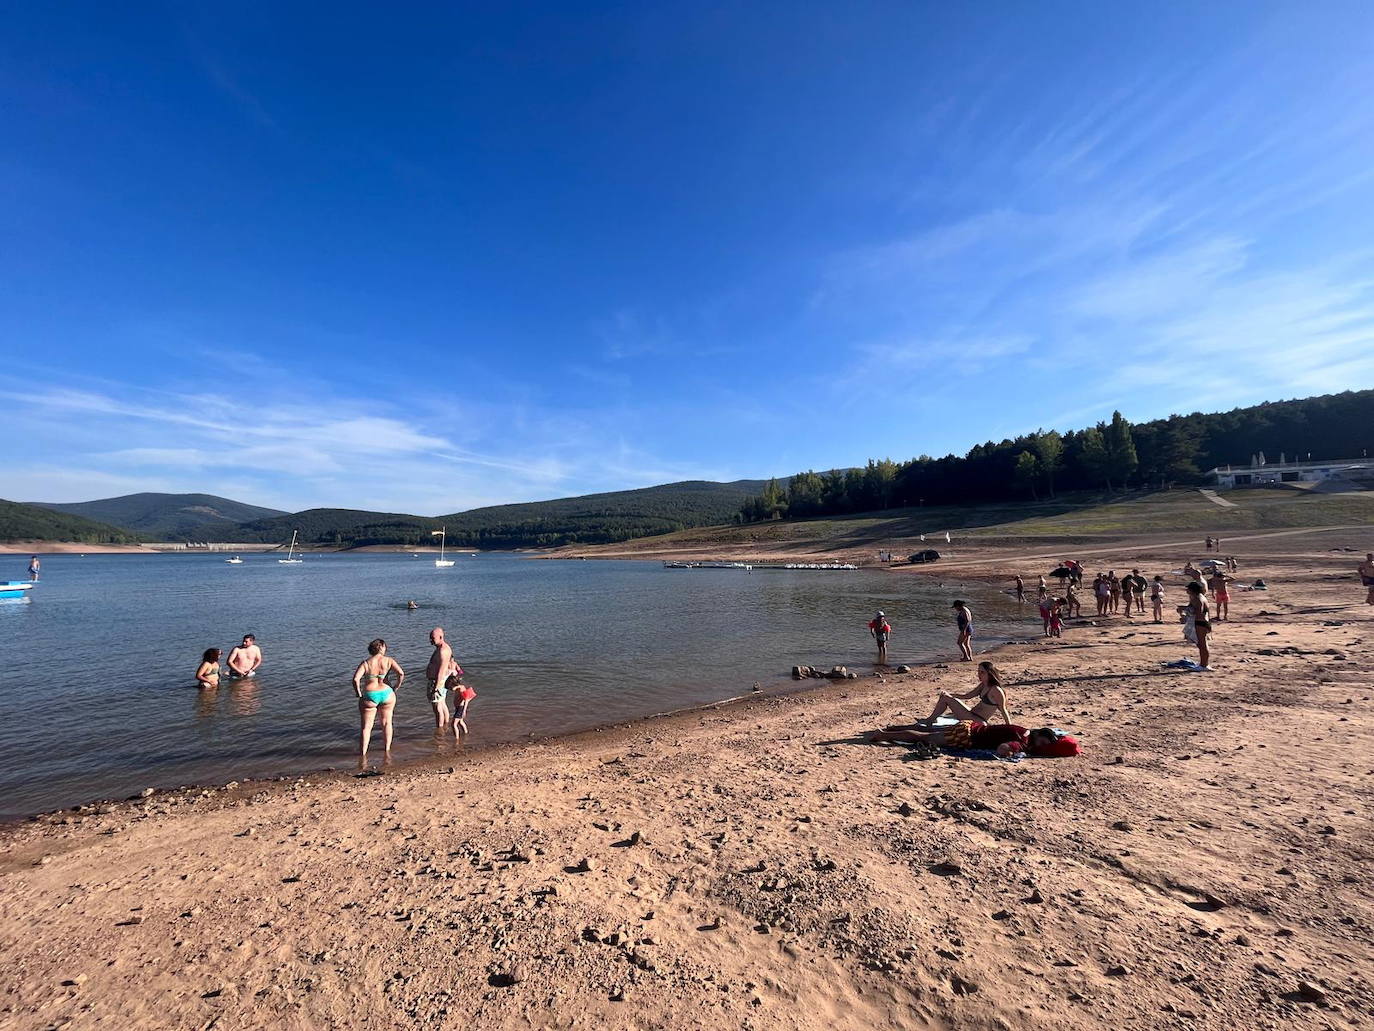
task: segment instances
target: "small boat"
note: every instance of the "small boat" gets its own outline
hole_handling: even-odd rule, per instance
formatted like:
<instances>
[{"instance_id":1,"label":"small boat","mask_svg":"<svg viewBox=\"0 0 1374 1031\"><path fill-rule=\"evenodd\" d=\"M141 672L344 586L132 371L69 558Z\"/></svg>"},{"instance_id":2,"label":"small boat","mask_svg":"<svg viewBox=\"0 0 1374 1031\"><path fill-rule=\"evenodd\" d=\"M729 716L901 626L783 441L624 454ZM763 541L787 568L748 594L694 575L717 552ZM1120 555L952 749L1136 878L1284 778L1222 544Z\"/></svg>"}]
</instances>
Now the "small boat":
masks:
<instances>
[{"instance_id":1,"label":"small boat","mask_svg":"<svg viewBox=\"0 0 1374 1031\"><path fill-rule=\"evenodd\" d=\"M439 558L435 560L435 564L436 568L447 568L455 566L455 561L444 558L444 550L446 538L446 528L442 527L440 531L432 531L430 536L440 536L441 540L441 553Z\"/></svg>"},{"instance_id":2,"label":"small boat","mask_svg":"<svg viewBox=\"0 0 1374 1031\"><path fill-rule=\"evenodd\" d=\"M277 560L279 564L303 564L303 559L296 557L294 551L298 535L298 531L294 530L286 558Z\"/></svg>"},{"instance_id":3,"label":"small boat","mask_svg":"<svg viewBox=\"0 0 1374 1031\"><path fill-rule=\"evenodd\" d=\"M36 584L31 581L5 581L0 583L0 599L17 600L29 600L26 592L32 589Z\"/></svg>"},{"instance_id":4,"label":"small boat","mask_svg":"<svg viewBox=\"0 0 1374 1031\"><path fill-rule=\"evenodd\" d=\"M243 564L243 559L239 556L234 556L223 561L227 564Z\"/></svg>"}]
</instances>

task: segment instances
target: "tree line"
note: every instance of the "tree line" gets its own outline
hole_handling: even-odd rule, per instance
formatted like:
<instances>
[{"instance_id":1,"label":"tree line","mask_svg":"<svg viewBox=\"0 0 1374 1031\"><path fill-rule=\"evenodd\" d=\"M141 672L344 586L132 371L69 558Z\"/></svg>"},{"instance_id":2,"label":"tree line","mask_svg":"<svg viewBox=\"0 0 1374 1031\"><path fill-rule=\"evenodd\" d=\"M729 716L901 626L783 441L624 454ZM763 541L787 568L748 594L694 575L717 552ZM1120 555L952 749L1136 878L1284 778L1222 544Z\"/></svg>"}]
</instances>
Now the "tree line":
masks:
<instances>
[{"instance_id":1,"label":"tree line","mask_svg":"<svg viewBox=\"0 0 1374 1031\"><path fill-rule=\"evenodd\" d=\"M1374 389L1290 401L1272 402L1225 412L1175 415L1134 426L1117 410L1109 421L1069 432L1039 429L1012 439L975 445L966 455L922 456L903 462L872 458L862 468L799 473L781 482L774 479L741 507L739 518L745 522L869 511L924 505L954 505L1052 497L1059 491L1198 485L1206 470L1227 464L1248 466L1259 453L1269 460L1360 458L1374 442Z\"/></svg>"}]
</instances>

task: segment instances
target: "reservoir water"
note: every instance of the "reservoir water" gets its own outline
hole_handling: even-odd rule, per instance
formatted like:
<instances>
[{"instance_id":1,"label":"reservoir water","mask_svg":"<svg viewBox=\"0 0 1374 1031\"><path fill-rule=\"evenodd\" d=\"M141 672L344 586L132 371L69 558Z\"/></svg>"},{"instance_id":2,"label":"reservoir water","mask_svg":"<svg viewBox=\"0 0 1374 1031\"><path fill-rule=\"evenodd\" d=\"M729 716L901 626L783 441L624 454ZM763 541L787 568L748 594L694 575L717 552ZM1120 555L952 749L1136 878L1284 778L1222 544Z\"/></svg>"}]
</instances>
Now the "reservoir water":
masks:
<instances>
[{"instance_id":1,"label":"reservoir water","mask_svg":"<svg viewBox=\"0 0 1374 1031\"><path fill-rule=\"evenodd\" d=\"M223 555L44 555L42 580L29 602L0 602L0 693L7 718L0 723L0 816L15 816L180 784L212 783L351 765L359 720L350 678L370 639L381 636L408 674L397 703L395 756L400 761L452 751L451 740L436 740L423 677L430 627L442 625L478 695L470 711L469 748L533 735L548 736L719 700L787 682L792 664L846 665L862 675L872 671L875 654L865 624L882 607L894 626L890 663L957 657L951 601L958 591L974 608L980 649L1025 632L1024 616L1008 596L982 585L939 586L927 578L870 571L681 570L630 561L544 561L511 555L459 556L452 570L406 554L308 555L302 565L279 565L273 555L245 555L243 565L227 565ZM199 692L192 675L205 648L230 649L246 631L255 634L266 659L257 679ZM28 556L0 556L0 579L23 579Z\"/></svg>"}]
</instances>

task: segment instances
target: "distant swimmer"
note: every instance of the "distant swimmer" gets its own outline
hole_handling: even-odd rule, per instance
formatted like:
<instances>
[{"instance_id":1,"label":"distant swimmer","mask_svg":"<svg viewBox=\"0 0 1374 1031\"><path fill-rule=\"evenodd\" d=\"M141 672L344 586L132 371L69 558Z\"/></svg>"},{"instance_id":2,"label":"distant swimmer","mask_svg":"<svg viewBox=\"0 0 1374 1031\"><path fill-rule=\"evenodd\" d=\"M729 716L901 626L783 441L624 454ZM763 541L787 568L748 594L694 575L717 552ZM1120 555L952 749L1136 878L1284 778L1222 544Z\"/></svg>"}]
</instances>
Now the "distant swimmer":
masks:
<instances>
[{"instance_id":1,"label":"distant swimmer","mask_svg":"<svg viewBox=\"0 0 1374 1031\"><path fill-rule=\"evenodd\" d=\"M262 652L255 642L255 635L245 634L240 645L233 648L229 653L227 663L231 679L238 679L254 677L263 660Z\"/></svg>"},{"instance_id":2,"label":"distant swimmer","mask_svg":"<svg viewBox=\"0 0 1374 1031\"><path fill-rule=\"evenodd\" d=\"M454 662L451 648L446 641L443 627L434 627L429 636L429 640L434 649L426 669L428 688L428 698L433 708L437 728L441 730L448 728L450 716L446 700L448 681Z\"/></svg>"},{"instance_id":3,"label":"distant swimmer","mask_svg":"<svg viewBox=\"0 0 1374 1031\"><path fill-rule=\"evenodd\" d=\"M31 581L39 581L41 565L38 555L32 555L29 563L28 570Z\"/></svg>"},{"instance_id":4,"label":"distant swimmer","mask_svg":"<svg viewBox=\"0 0 1374 1031\"><path fill-rule=\"evenodd\" d=\"M878 663L885 665L887 661L886 647L888 639L892 631L891 625L886 618L884 612L880 610L868 624L868 628L877 645L878 655Z\"/></svg>"},{"instance_id":5,"label":"distant swimmer","mask_svg":"<svg viewBox=\"0 0 1374 1031\"><path fill-rule=\"evenodd\" d=\"M221 649L216 648L209 648L203 653L202 660L195 674L198 687L205 689L216 689L219 685Z\"/></svg>"},{"instance_id":6,"label":"distant swimmer","mask_svg":"<svg viewBox=\"0 0 1374 1031\"><path fill-rule=\"evenodd\" d=\"M392 716L396 699L396 691L404 681L405 673L398 663L386 655L387 645L383 639L374 639L368 646L369 657L360 663L353 676L353 684L359 705L360 725L359 768L366 768L367 754L374 721L380 716L383 735L385 760L390 761L393 735ZM395 674L394 686L388 683L388 676Z\"/></svg>"},{"instance_id":7,"label":"distant swimmer","mask_svg":"<svg viewBox=\"0 0 1374 1031\"><path fill-rule=\"evenodd\" d=\"M1358 568L1364 586L1368 587L1367 604L1374 605L1374 552L1367 553L1365 561Z\"/></svg>"},{"instance_id":8,"label":"distant swimmer","mask_svg":"<svg viewBox=\"0 0 1374 1031\"><path fill-rule=\"evenodd\" d=\"M418 604L413 600L411 600L406 603L407 610L415 611L419 608Z\"/></svg>"},{"instance_id":9,"label":"distant swimmer","mask_svg":"<svg viewBox=\"0 0 1374 1031\"><path fill-rule=\"evenodd\" d=\"M973 657L972 645L973 621L973 614L965 601L956 599L951 607L955 610L958 630L958 643L961 654L961 661L972 661Z\"/></svg>"}]
</instances>

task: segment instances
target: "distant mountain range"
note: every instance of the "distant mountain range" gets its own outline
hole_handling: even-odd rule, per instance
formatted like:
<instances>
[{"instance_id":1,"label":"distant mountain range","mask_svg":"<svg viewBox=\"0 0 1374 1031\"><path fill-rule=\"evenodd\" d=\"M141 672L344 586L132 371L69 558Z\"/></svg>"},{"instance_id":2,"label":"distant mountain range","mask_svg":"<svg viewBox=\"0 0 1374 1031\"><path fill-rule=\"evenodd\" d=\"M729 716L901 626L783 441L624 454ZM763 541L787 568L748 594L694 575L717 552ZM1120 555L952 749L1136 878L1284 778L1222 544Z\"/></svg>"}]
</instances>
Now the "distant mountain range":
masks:
<instances>
[{"instance_id":1,"label":"distant mountain range","mask_svg":"<svg viewBox=\"0 0 1374 1031\"><path fill-rule=\"evenodd\" d=\"M285 515L282 511L247 504L207 494L138 493L124 496L78 503L30 503L38 507L77 516L118 527L159 540L229 540L221 535L229 532L242 523Z\"/></svg>"},{"instance_id":2,"label":"distant mountain range","mask_svg":"<svg viewBox=\"0 0 1374 1031\"><path fill-rule=\"evenodd\" d=\"M283 543L298 529L302 544L346 547L429 544L431 531L446 526L450 545L489 548L550 547L571 543L608 543L735 520L744 501L763 490L764 480L741 480L732 482L688 481L634 490L483 508L436 517L342 509L314 509L289 514L205 494L139 494L79 503L8 504L8 516L0 509L0 539L91 539L61 536L61 525L87 533L122 533L132 539L250 543ZM44 524L44 511L78 522Z\"/></svg>"},{"instance_id":3,"label":"distant mountain range","mask_svg":"<svg viewBox=\"0 0 1374 1031\"><path fill-rule=\"evenodd\" d=\"M93 544L134 544L147 539L143 536L120 528L70 514L52 511L43 507L0 500L0 540L60 541Z\"/></svg>"}]
</instances>

